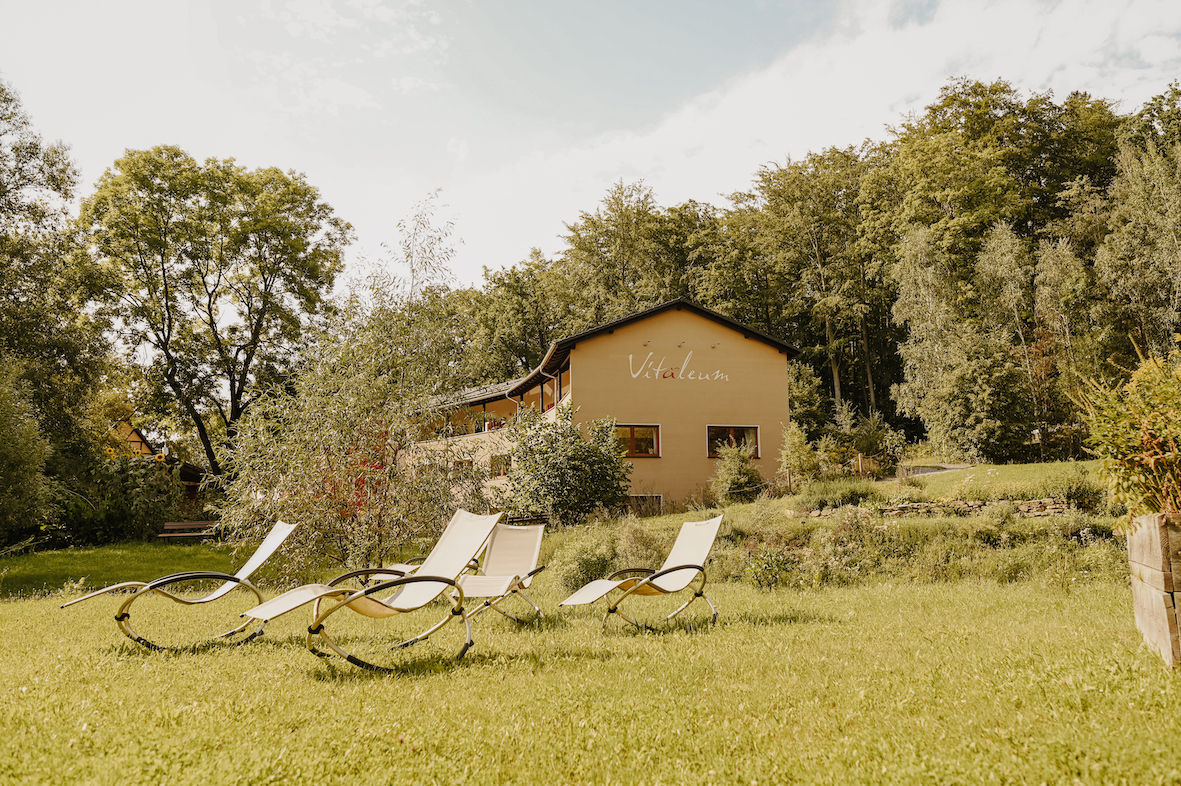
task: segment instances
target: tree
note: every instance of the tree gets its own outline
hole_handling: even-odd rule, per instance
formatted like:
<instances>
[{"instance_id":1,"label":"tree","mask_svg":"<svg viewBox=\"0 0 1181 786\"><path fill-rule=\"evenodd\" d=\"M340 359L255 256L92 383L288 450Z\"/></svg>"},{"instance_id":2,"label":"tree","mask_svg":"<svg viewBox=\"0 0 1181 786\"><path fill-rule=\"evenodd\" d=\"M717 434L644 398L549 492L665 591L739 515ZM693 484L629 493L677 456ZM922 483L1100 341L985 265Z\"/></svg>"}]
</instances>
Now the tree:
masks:
<instances>
[{"instance_id":1,"label":"tree","mask_svg":"<svg viewBox=\"0 0 1181 786\"><path fill-rule=\"evenodd\" d=\"M449 392L453 343L440 318L424 318L437 311L441 288L438 284L452 251L443 234L430 228L429 201L402 227L405 250L403 276L375 273L338 306L325 328L314 331L284 385L270 387L242 417L224 463L234 482L227 484L222 520L236 538L248 539L262 535L277 519L303 522L286 544L285 574L307 578L325 561L352 568L383 566L416 538L436 536L457 506L481 513L487 506L482 487L488 473L446 439L426 444L421 441L444 415L439 394Z\"/></svg>"},{"instance_id":2,"label":"tree","mask_svg":"<svg viewBox=\"0 0 1181 786\"><path fill-rule=\"evenodd\" d=\"M0 432L6 436L0 444L0 546L6 546L38 535L50 512L50 487L43 473L46 462L52 450L48 440L41 433L29 397L20 380L20 367L9 362L0 365Z\"/></svg>"},{"instance_id":3,"label":"tree","mask_svg":"<svg viewBox=\"0 0 1181 786\"><path fill-rule=\"evenodd\" d=\"M892 394L901 413L921 420L937 450L973 460L1006 460L1019 455L1031 432L1031 410L1029 388L1013 356L1010 340L1003 330L987 327L979 318L964 319L956 290L945 277L954 276L931 230L916 229L903 246L901 258L895 268L899 294L894 306L894 319L908 328L908 339L898 348L904 362L905 381L893 387Z\"/></svg>"},{"instance_id":4,"label":"tree","mask_svg":"<svg viewBox=\"0 0 1181 786\"><path fill-rule=\"evenodd\" d=\"M576 329L582 329L620 317L637 310L638 300L636 285L654 251L651 235L656 218L656 208L651 189L641 183L625 184L621 181L612 187L594 213L582 212L576 222L565 225L569 233L564 237L568 247L561 256L568 275L583 289L582 303L584 312Z\"/></svg>"},{"instance_id":5,"label":"tree","mask_svg":"<svg viewBox=\"0 0 1181 786\"><path fill-rule=\"evenodd\" d=\"M0 355L19 360L22 383L31 400L40 429L56 448L48 466L52 475L63 475L72 457L85 453L89 442L86 401L106 370L107 343L102 336L103 324L94 318L88 305L96 290L93 269L70 258L66 226L67 210L77 182L78 172L64 143L46 144L34 130L13 87L0 80Z\"/></svg>"},{"instance_id":6,"label":"tree","mask_svg":"<svg viewBox=\"0 0 1181 786\"><path fill-rule=\"evenodd\" d=\"M755 190L762 206L762 242L778 267L780 278L793 283L790 293L813 324L823 327L801 344L815 346L829 367L834 399L839 406L843 399L841 363L844 346L851 342L850 330L857 331L864 366L868 409L877 409L866 316L873 306L871 291L878 277L858 257L858 197L863 166L857 150L831 148L787 165L761 169Z\"/></svg>"},{"instance_id":7,"label":"tree","mask_svg":"<svg viewBox=\"0 0 1181 786\"><path fill-rule=\"evenodd\" d=\"M1150 139L1143 153L1128 144L1121 145L1118 162L1120 172L1110 188L1113 230L1100 247L1096 258L1095 271L1141 350L1166 358L1172 346L1172 336L1181 329L1181 144L1161 149Z\"/></svg>"},{"instance_id":8,"label":"tree","mask_svg":"<svg viewBox=\"0 0 1181 786\"><path fill-rule=\"evenodd\" d=\"M553 523L561 525L577 524L600 506L611 510L625 502L631 466L621 455L612 420L599 420L586 424L585 438L579 425L573 422L573 411L568 404L553 411L556 416L542 415L532 410L523 410L511 432L514 446L508 478L511 491L508 502L512 510L525 514L547 515Z\"/></svg>"},{"instance_id":9,"label":"tree","mask_svg":"<svg viewBox=\"0 0 1181 786\"><path fill-rule=\"evenodd\" d=\"M523 376L541 363L552 342L572 332L567 326L568 284L538 249L533 249L528 259L515 266L494 272L485 269L485 285L481 296L475 303L469 322L473 337L471 366L473 384L499 382Z\"/></svg>"},{"instance_id":10,"label":"tree","mask_svg":"<svg viewBox=\"0 0 1181 786\"><path fill-rule=\"evenodd\" d=\"M178 411L194 430L212 474L223 471L215 449L220 441L232 438L236 425L255 399L255 389L283 379L308 325L323 314L351 228L337 217L302 175L272 168L247 171L230 160L209 159L201 165L177 147L163 146L144 151L130 151L102 176L95 193L83 203L78 223L89 255L109 274L109 314L123 326L125 348L142 370L150 390Z\"/></svg>"}]
</instances>

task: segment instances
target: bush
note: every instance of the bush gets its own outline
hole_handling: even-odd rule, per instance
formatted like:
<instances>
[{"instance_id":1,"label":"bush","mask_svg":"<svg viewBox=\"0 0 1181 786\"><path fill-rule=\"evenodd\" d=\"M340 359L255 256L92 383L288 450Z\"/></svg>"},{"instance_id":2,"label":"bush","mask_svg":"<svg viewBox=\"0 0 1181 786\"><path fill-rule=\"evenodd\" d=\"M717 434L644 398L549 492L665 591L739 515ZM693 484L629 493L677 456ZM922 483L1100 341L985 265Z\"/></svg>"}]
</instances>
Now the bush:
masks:
<instances>
[{"instance_id":1,"label":"bush","mask_svg":"<svg viewBox=\"0 0 1181 786\"><path fill-rule=\"evenodd\" d=\"M566 591L573 592L593 580L605 578L614 571L617 560L616 537L613 531L604 527L594 527L570 539L555 553L549 568Z\"/></svg>"},{"instance_id":2,"label":"bush","mask_svg":"<svg viewBox=\"0 0 1181 786\"><path fill-rule=\"evenodd\" d=\"M57 501L63 511L55 526L54 535L66 544L89 546L154 538L161 530L163 522L179 516L184 506L183 487L170 468L160 458L140 455L120 455L110 449L107 459L95 461L86 475L81 493L60 491Z\"/></svg>"},{"instance_id":3,"label":"bush","mask_svg":"<svg viewBox=\"0 0 1181 786\"><path fill-rule=\"evenodd\" d=\"M848 505L858 505L867 500L879 500L883 498L881 491L873 481L862 479L847 479L820 480L806 484L794 500L803 508L811 510L842 507Z\"/></svg>"},{"instance_id":4,"label":"bush","mask_svg":"<svg viewBox=\"0 0 1181 786\"><path fill-rule=\"evenodd\" d=\"M1181 513L1181 364L1168 363L1157 358L1145 359L1124 386L1111 388L1091 381L1082 401L1090 433L1087 441L1101 460L1101 470L1108 482L1113 502L1124 505L1132 516L1154 512Z\"/></svg>"},{"instance_id":5,"label":"bush","mask_svg":"<svg viewBox=\"0 0 1181 786\"><path fill-rule=\"evenodd\" d=\"M622 519L617 544L617 562L624 568L659 568L667 554L668 546L648 530L639 518L629 514Z\"/></svg>"},{"instance_id":6,"label":"bush","mask_svg":"<svg viewBox=\"0 0 1181 786\"><path fill-rule=\"evenodd\" d=\"M764 544L759 547L757 552L750 557L745 570L748 579L760 589L769 590L792 583L793 574L798 573L796 561L785 551Z\"/></svg>"},{"instance_id":7,"label":"bush","mask_svg":"<svg viewBox=\"0 0 1181 786\"><path fill-rule=\"evenodd\" d=\"M510 432L515 443L511 468L508 475L510 491L507 503L513 511L526 515L547 515L554 524L563 525L580 523L598 507L617 508L626 500L628 483L632 465L622 457L616 439L614 421L600 420L587 424L585 440L578 425L573 423L573 411L568 404L555 411L556 417L551 421L532 410L524 410Z\"/></svg>"},{"instance_id":8,"label":"bush","mask_svg":"<svg viewBox=\"0 0 1181 786\"><path fill-rule=\"evenodd\" d=\"M710 484L715 499L722 505L751 502L757 498L765 486L765 482L760 472L753 464L754 447L744 441L739 444L722 445L718 447L718 460L714 475Z\"/></svg>"}]
</instances>

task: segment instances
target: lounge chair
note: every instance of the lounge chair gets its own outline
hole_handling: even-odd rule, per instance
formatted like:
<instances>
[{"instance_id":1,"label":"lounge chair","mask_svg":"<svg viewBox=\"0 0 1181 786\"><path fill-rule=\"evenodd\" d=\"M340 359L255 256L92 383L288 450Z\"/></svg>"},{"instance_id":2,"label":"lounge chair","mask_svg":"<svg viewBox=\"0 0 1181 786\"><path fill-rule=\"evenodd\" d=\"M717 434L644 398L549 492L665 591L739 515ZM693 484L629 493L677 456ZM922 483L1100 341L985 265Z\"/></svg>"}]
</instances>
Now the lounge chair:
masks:
<instances>
[{"instance_id":1,"label":"lounge chair","mask_svg":"<svg viewBox=\"0 0 1181 786\"><path fill-rule=\"evenodd\" d=\"M118 583L93 592L63 604L61 609L107 593L122 590L135 589L134 594L123 603L115 616L115 620L121 631L129 638L150 649L165 649L141 637L132 627L130 617L130 607L139 599L150 594L162 596L182 605L192 605L210 603L228 594L234 589L241 586L253 592L259 603L264 601L262 594L248 579L280 546L298 525L278 521L247 562L233 575L212 571L192 571L173 574L147 582L131 581ZM194 598L177 595L164 589L173 585L210 580L221 580L222 584L205 596ZM213 637L228 638L242 632L253 623L249 620L237 627ZM265 620L256 630L237 643L243 643L262 635L265 625Z\"/></svg>"},{"instance_id":2,"label":"lounge chair","mask_svg":"<svg viewBox=\"0 0 1181 786\"><path fill-rule=\"evenodd\" d=\"M644 568L618 570L607 578L593 581L578 590L558 605L565 606L591 603L617 590L619 594L610 600L603 622L605 628L612 613L637 627L645 627L620 611L618 607L625 599L635 596L653 596L670 594L693 588L693 596L664 619L671 620L683 611L698 597L703 597L710 606L713 623L717 621L717 609L704 592L706 575L704 564L718 532L723 516L700 522L685 522L663 566L658 570Z\"/></svg>"},{"instance_id":3,"label":"lounge chair","mask_svg":"<svg viewBox=\"0 0 1181 786\"><path fill-rule=\"evenodd\" d=\"M371 618L381 619L418 610L440 598L448 599L452 607L442 619L419 634L398 644L393 648L406 647L423 640L442 627L454 616L462 617L466 630L466 640L457 657L461 659L473 643L470 622L463 606L464 594L458 582L460 575L480 551L503 514L477 515L461 509L456 512L430 553L420 565L358 569L339 576L326 584L309 584L290 590L245 612L243 616L268 621L310 603L314 603L306 642L310 651L320 657L328 654L317 648L316 639L320 640L331 650L356 666L377 671L387 671L385 667L368 662L344 650L325 629L325 622L334 614L344 608ZM341 585L347 580L376 577L378 582L359 589ZM391 590L395 591L384 599L374 596ZM414 571L397 576L407 568ZM320 608L325 602L330 602L326 610Z\"/></svg>"},{"instance_id":4,"label":"lounge chair","mask_svg":"<svg viewBox=\"0 0 1181 786\"><path fill-rule=\"evenodd\" d=\"M483 602L468 615L474 617L490 608L515 621L522 621L499 607L500 603L515 594L531 605L539 617L544 616L537 604L523 592L531 585L533 576L545 568L537 565L545 525L514 526L499 523L490 537L477 573L464 573L459 578L459 586L466 598L484 598Z\"/></svg>"}]
</instances>

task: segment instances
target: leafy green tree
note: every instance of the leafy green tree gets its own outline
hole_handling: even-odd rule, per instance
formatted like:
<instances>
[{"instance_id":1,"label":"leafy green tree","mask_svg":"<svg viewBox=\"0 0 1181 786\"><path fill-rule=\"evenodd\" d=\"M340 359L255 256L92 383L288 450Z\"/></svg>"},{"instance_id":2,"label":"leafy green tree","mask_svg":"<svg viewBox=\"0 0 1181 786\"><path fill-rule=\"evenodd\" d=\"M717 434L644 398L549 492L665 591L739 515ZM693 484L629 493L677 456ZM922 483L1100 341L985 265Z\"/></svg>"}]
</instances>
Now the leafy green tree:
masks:
<instances>
[{"instance_id":1,"label":"leafy green tree","mask_svg":"<svg viewBox=\"0 0 1181 786\"><path fill-rule=\"evenodd\" d=\"M37 536L51 513L50 485L42 472L52 450L49 442L43 435L36 419L31 401L20 379L20 366L10 361L0 361L0 431L6 436L0 443L0 546L7 546Z\"/></svg>"},{"instance_id":2,"label":"leafy green tree","mask_svg":"<svg viewBox=\"0 0 1181 786\"><path fill-rule=\"evenodd\" d=\"M1119 315L1141 350L1166 357L1172 346L1172 335L1181 329L1181 144L1161 149L1150 139L1143 153L1128 144L1121 146L1118 162L1120 171L1110 190L1112 209L1111 222L1113 230L1098 250L1095 267L1098 278L1119 310Z\"/></svg>"},{"instance_id":3,"label":"leafy green tree","mask_svg":"<svg viewBox=\"0 0 1181 786\"><path fill-rule=\"evenodd\" d=\"M284 575L306 578L325 563L352 568L383 566L403 553L416 538L436 536L457 506L480 512L488 508L482 485L488 474L451 441L420 442L442 416L439 394L446 393L453 340L440 334L438 320L424 318L437 304L439 273L451 253L450 246L427 228L430 221L419 212L412 221L414 236L401 276L374 274L335 310L326 329L314 331L285 385L271 387L239 421L236 436L224 462L233 481L227 485L221 520L237 539L260 537L276 519L302 523L285 545Z\"/></svg>"},{"instance_id":4,"label":"leafy green tree","mask_svg":"<svg viewBox=\"0 0 1181 786\"><path fill-rule=\"evenodd\" d=\"M950 455L975 460L1005 460L1019 456L1032 431L1030 390L1012 353L1010 339L1004 332L986 328L979 320L963 320L957 306L957 291L943 277L956 275L942 261L943 254L928 230L916 230L904 245L902 256L895 269L900 293L894 307L894 318L909 329L909 338L898 349L904 360L906 379L891 390L900 412L922 421L934 446Z\"/></svg>"},{"instance_id":5,"label":"leafy green tree","mask_svg":"<svg viewBox=\"0 0 1181 786\"><path fill-rule=\"evenodd\" d=\"M1142 151L1147 149L1150 142L1160 150L1167 150L1181 143L1181 83L1174 80L1162 94L1155 96L1145 103L1136 114L1126 119L1119 129L1119 140L1125 145Z\"/></svg>"},{"instance_id":6,"label":"leafy green tree","mask_svg":"<svg viewBox=\"0 0 1181 786\"><path fill-rule=\"evenodd\" d=\"M612 187L594 212L582 212L576 221L567 225L566 248L561 256L564 271L583 293L576 306L580 312L572 326L576 331L624 316L637 310L641 303L638 285L656 252L653 236L658 218L658 210L651 189L641 183L625 184L621 181Z\"/></svg>"},{"instance_id":7,"label":"leafy green tree","mask_svg":"<svg viewBox=\"0 0 1181 786\"><path fill-rule=\"evenodd\" d=\"M89 256L109 273L110 315L123 326L126 351L141 366L146 384L162 404L171 403L195 431L210 471L218 475L222 469L215 449L222 439L232 438L236 425L254 400L255 391L284 378L308 325L323 312L351 232L302 175L272 168L248 171L229 160L210 159L201 165L177 147L163 146L144 151L130 151L102 176L94 194L83 202L78 224Z\"/></svg>"},{"instance_id":8,"label":"leafy green tree","mask_svg":"<svg viewBox=\"0 0 1181 786\"><path fill-rule=\"evenodd\" d=\"M585 438L582 426L573 422L574 413L568 404L543 415L532 410L523 410L510 431L513 442L512 464L508 474L510 492L507 502L511 510L524 514L549 516L551 522L560 525L578 524L598 508L613 509L625 502L632 465L623 458L616 438L614 421L598 420L585 424Z\"/></svg>"},{"instance_id":9,"label":"leafy green tree","mask_svg":"<svg viewBox=\"0 0 1181 786\"><path fill-rule=\"evenodd\" d=\"M88 402L107 370L108 344L102 333L104 325L89 306L97 285L92 267L70 258L70 237L65 233L68 208L79 176L65 144L46 144L33 128L14 88L0 79L0 356L19 360L22 387L29 396L41 432L55 447L47 462L47 472L55 478L67 478L78 471L75 459L85 460L95 440L89 421Z\"/></svg>"},{"instance_id":10,"label":"leafy green tree","mask_svg":"<svg viewBox=\"0 0 1181 786\"><path fill-rule=\"evenodd\" d=\"M764 221L762 242L767 244L784 280L794 282L792 296L813 323L821 327L816 341L809 341L828 364L834 399L839 405L842 401L841 346L849 341L848 330L858 325L858 303L860 276L855 256L858 218L857 198L862 167L857 150L833 148L784 166L762 169L756 182ZM872 374L868 375L870 400L874 401ZM866 354L866 369L872 364Z\"/></svg>"},{"instance_id":11,"label":"leafy green tree","mask_svg":"<svg viewBox=\"0 0 1181 786\"><path fill-rule=\"evenodd\" d=\"M539 250L534 249L527 260L515 266L494 272L485 270L485 285L480 297L474 299L468 325L473 335L470 364L472 384L506 381L522 376L540 364L552 342L575 331L567 328L565 306L569 301L569 288L561 275Z\"/></svg>"},{"instance_id":12,"label":"leafy green tree","mask_svg":"<svg viewBox=\"0 0 1181 786\"><path fill-rule=\"evenodd\" d=\"M743 323L784 340L794 340L799 333L797 326L803 319L799 302L791 296L792 282L788 281L776 261L770 243L764 242L762 208L758 199L752 194L733 194L734 206L721 215L716 231L704 240L703 250L709 261L695 276L695 292L701 303Z\"/></svg>"}]
</instances>

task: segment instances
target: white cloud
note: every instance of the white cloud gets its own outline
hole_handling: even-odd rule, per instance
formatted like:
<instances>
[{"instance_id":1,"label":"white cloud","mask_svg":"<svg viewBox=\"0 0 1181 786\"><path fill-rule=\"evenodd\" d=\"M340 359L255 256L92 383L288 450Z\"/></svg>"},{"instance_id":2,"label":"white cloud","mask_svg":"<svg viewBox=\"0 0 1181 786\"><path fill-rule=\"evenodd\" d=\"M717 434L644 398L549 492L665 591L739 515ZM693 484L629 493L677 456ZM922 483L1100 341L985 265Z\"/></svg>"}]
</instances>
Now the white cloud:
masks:
<instances>
[{"instance_id":1,"label":"white cloud","mask_svg":"<svg viewBox=\"0 0 1181 786\"><path fill-rule=\"evenodd\" d=\"M455 206L458 230L468 241L457 257L457 273L462 280L476 280L481 265L499 266L523 259L532 245L554 253L565 222L594 207L614 181L644 179L663 205L672 205L691 198L723 204L719 195L746 188L760 166L822 149L887 137L886 125L897 125L908 111L921 112L951 77L964 76L985 81L1003 78L1022 91L1053 91L1059 101L1074 89L1122 102L1126 112L1163 90L1181 70L1177 38L1181 32L1181 3L1072 0L1057 2L950 0L899 25L891 23L891 10L872 0L848 1L836 30L796 47L768 67L742 76L720 90L695 98L651 128L603 136L589 144L534 153L448 189L448 200Z\"/></svg>"},{"instance_id":2,"label":"white cloud","mask_svg":"<svg viewBox=\"0 0 1181 786\"><path fill-rule=\"evenodd\" d=\"M418 77L410 76L393 77L390 81L394 88L399 92L403 94L426 91L434 91L438 89L437 84Z\"/></svg>"},{"instance_id":3,"label":"white cloud","mask_svg":"<svg viewBox=\"0 0 1181 786\"><path fill-rule=\"evenodd\" d=\"M456 137L451 137L448 141L446 147L447 152L453 156L455 163L459 164L464 162L468 157L470 151L468 142L464 139Z\"/></svg>"}]
</instances>

